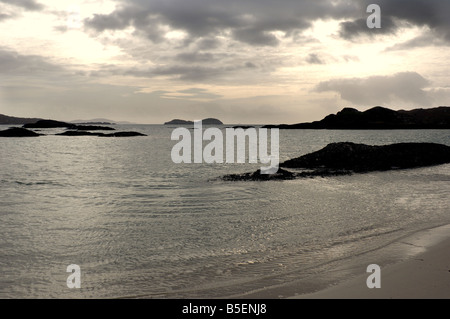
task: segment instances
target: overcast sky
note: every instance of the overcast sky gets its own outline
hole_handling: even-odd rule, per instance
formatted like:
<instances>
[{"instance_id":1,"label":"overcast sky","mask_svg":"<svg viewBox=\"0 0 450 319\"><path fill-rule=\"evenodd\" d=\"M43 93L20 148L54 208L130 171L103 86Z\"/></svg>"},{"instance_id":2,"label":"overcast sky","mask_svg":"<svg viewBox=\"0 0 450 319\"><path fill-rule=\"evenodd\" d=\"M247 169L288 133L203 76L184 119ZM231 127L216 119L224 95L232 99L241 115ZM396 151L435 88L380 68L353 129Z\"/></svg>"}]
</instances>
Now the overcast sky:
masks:
<instances>
[{"instance_id":1,"label":"overcast sky","mask_svg":"<svg viewBox=\"0 0 450 319\"><path fill-rule=\"evenodd\" d=\"M28 0L0 0L0 113L14 116L51 118L61 120L104 118L142 123L160 123L176 118L195 120L214 116L227 123L294 123L318 120L345 107L354 107L361 110L380 105L395 109L427 108L450 104L450 1L444 0L164 0L88 0L84 1ZM370 14L365 11L371 2L381 7L381 29L368 29L366 22Z\"/></svg>"}]
</instances>

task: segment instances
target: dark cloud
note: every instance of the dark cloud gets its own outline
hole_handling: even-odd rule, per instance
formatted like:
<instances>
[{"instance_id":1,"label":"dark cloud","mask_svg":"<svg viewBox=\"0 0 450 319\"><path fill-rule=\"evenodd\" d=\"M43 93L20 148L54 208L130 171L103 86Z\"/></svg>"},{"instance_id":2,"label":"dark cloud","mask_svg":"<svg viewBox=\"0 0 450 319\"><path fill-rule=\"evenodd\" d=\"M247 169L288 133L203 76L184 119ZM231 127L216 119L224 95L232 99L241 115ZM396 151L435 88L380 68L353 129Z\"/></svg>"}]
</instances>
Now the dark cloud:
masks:
<instances>
[{"instance_id":1,"label":"dark cloud","mask_svg":"<svg viewBox=\"0 0 450 319\"><path fill-rule=\"evenodd\" d=\"M256 69L257 67L254 63L247 61L249 62L247 62L244 64L246 68L252 69Z\"/></svg>"},{"instance_id":2,"label":"dark cloud","mask_svg":"<svg viewBox=\"0 0 450 319\"><path fill-rule=\"evenodd\" d=\"M408 50L417 47L435 46L436 47L448 46L450 44L445 39L437 37L430 32L429 32L402 43L398 43L390 47L385 49L385 51L389 51Z\"/></svg>"},{"instance_id":3,"label":"dark cloud","mask_svg":"<svg viewBox=\"0 0 450 319\"><path fill-rule=\"evenodd\" d=\"M312 53L311 54L310 53L306 59L306 62L310 64L325 64L325 62L320 58L318 54Z\"/></svg>"},{"instance_id":4,"label":"dark cloud","mask_svg":"<svg viewBox=\"0 0 450 319\"><path fill-rule=\"evenodd\" d=\"M311 22L317 19L352 17L351 13L356 7L355 3L339 0L335 1L327 0L306 1L292 0L273 1L265 0L229 0L225 1L213 0L167 0L163 1L155 0L146 1L135 0L133 1L125 1L113 12L109 14L97 14L85 20L85 25L98 32L106 30L120 30L131 26L135 28L138 34L153 40L155 32L162 26L169 26L173 29L184 30L191 39L209 38L229 32L235 40L257 46L276 46L279 40L273 35L273 31L281 31L293 37L296 30L303 30L311 25Z\"/></svg>"},{"instance_id":5,"label":"dark cloud","mask_svg":"<svg viewBox=\"0 0 450 319\"><path fill-rule=\"evenodd\" d=\"M395 33L399 27L399 24L395 20L388 16L381 14L381 28L376 28L370 29L367 25L367 18L355 19L357 20L342 22L340 25L341 28L339 34L343 38L349 40L362 35L372 36L388 34Z\"/></svg>"},{"instance_id":6,"label":"dark cloud","mask_svg":"<svg viewBox=\"0 0 450 319\"><path fill-rule=\"evenodd\" d=\"M272 32L281 30L287 36L293 39L298 36L299 32L309 27L314 20L344 19L340 27L339 35L343 38L349 40L355 39L362 35L369 36L395 33L399 28L407 26L427 26L439 37L450 43L450 23L447 14L450 10L450 1L434 0L381 0L375 1L381 8L381 28L368 29L366 21L370 14L366 12L367 6L375 2L371 0L318 0L314 1L298 0L282 0L278 1L260 0L229 0L225 1L213 0L164 0L126 0L111 14L97 14L85 20L85 25L98 32L106 30L120 30L131 26L135 28L136 34L156 42L161 41L161 26L169 26L173 29L185 30L188 34L189 42L200 38L211 39L203 43L204 47L211 47L218 43L212 40L217 35L231 34L232 39L255 46L276 46L280 41Z\"/></svg>"},{"instance_id":7,"label":"dark cloud","mask_svg":"<svg viewBox=\"0 0 450 319\"><path fill-rule=\"evenodd\" d=\"M10 19L14 17L14 15L7 14L1 13L0 14L0 22L5 20Z\"/></svg>"},{"instance_id":8,"label":"dark cloud","mask_svg":"<svg viewBox=\"0 0 450 319\"><path fill-rule=\"evenodd\" d=\"M379 0L375 1L369 0L358 1L359 7L359 16L341 23L340 36L346 39L353 39L362 35L370 36L380 34L387 34L394 33L401 28L410 26L427 27L431 30L433 36L441 39L450 45L450 19L447 18L450 11L450 1L434 0ZM366 24L367 18L371 13L366 13L366 8L370 3L375 3L379 5L381 9L381 29L369 29ZM422 46L428 44L423 41L410 42L409 45L414 45Z\"/></svg>"},{"instance_id":9,"label":"dark cloud","mask_svg":"<svg viewBox=\"0 0 450 319\"><path fill-rule=\"evenodd\" d=\"M197 49L202 51L204 50L206 51L216 49L220 47L221 43L221 41L215 38L201 38L197 43Z\"/></svg>"},{"instance_id":10,"label":"dark cloud","mask_svg":"<svg viewBox=\"0 0 450 319\"><path fill-rule=\"evenodd\" d=\"M400 100L402 101L420 105L429 105L432 101L432 97L424 89L430 85L429 81L424 78L419 74L415 72L403 72L388 76L374 76L366 78L336 79L319 83L314 90L317 92L333 91L339 93L341 98L357 105L378 105Z\"/></svg>"},{"instance_id":11,"label":"dark cloud","mask_svg":"<svg viewBox=\"0 0 450 319\"><path fill-rule=\"evenodd\" d=\"M275 46L280 42L274 35L267 32L268 31L263 31L253 28L247 28L245 29L240 29L236 30L233 34L235 39L252 45L263 46Z\"/></svg>"},{"instance_id":12,"label":"dark cloud","mask_svg":"<svg viewBox=\"0 0 450 319\"><path fill-rule=\"evenodd\" d=\"M0 0L1 3L4 3L16 6L21 7L27 10L32 11L36 11L44 9L44 5L41 4L33 0Z\"/></svg>"},{"instance_id":13,"label":"dark cloud","mask_svg":"<svg viewBox=\"0 0 450 319\"><path fill-rule=\"evenodd\" d=\"M45 57L34 55L21 55L14 51L2 48L0 48L0 67L2 74L15 75L37 75L45 73L49 73L59 71L63 71L61 67L48 61Z\"/></svg>"}]
</instances>

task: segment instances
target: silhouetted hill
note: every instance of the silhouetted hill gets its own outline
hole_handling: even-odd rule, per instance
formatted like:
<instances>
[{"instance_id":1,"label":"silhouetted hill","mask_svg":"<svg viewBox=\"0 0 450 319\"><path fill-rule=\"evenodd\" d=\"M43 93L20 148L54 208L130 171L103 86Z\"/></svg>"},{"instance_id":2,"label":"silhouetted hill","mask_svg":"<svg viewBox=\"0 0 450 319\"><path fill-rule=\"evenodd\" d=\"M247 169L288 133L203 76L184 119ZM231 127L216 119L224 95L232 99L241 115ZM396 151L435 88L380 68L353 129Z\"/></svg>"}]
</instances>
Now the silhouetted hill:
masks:
<instances>
[{"instance_id":1,"label":"silhouetted hill","mask_svg":"<svg viewBox=\"0 0 450 319\"><path fill-rule=\"evenodd\" d=\"M322 120L309 123L301 123L289 125L284 124L280 125L267 125L263 128L298 129L450 129L450 107L440 107L428 109L416 109L408 111L403 110L397 111L378 106L362 112L352 108L345 108L336 114L331 114L327 116Z\"/></svg>"},{"instance_id":2,"label":"silhouetted hill","mask_svg":"<svg viewBox=\"0 0 450 319\"><path fill-rule=\"evenodd\" d=\"M25 118L8 116L3 114L0 114L0 125L21 125L25 124L34 123L42 119L38 118Z\"/></svg>"}]
</instances>

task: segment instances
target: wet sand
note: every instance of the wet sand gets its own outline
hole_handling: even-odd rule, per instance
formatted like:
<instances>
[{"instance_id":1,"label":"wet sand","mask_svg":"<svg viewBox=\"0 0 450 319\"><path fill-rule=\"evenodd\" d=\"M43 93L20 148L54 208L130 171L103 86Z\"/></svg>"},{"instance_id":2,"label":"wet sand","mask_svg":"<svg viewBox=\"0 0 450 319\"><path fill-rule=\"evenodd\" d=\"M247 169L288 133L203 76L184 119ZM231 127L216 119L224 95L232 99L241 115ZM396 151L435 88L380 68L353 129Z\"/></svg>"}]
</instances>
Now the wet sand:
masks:
<instances>
[{"instance_id":1,"label":"wet sand","mask_svg":"<svg viewBox=\"0 0 450 319\"><path fill-rule=\"evenodd\" d=\"M423 231L401 240L402 243L416 247L424 252L414 254L402 261L385 267L381 266L381 274L380 279L381 287L369 289L365 281L372 273L366 273L344 281L332 287L324 289L314 293L302 294L298 294L291 298L314 299L450 299L450 225L449 225Z\"/></svg>"}]
</instances>

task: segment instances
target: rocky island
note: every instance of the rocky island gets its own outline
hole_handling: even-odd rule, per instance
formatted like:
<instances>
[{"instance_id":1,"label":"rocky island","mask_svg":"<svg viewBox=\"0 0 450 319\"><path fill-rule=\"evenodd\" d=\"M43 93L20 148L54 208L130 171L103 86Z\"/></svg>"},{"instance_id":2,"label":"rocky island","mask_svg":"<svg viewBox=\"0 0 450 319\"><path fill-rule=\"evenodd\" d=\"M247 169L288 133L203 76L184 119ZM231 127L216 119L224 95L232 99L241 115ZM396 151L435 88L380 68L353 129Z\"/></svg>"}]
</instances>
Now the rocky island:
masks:
<instances>
[{"instance_id":1,"label":"rocky island","mask_svg":"<svg viewBox=\"0 0 450 319\"><path fill-rule=\"evenodd\" d=\"M330 143L321 150L298 157L281 163L278 172L272 175L265 175L258 171L251 173L225 175L222 180L233 181L239 181L288 180L298 178L306 177L346 175L356 173L363 173L377 171L384 171L396 169L406 169L450 163L450 147L442 144L428 143L399 143L387 145L375 146L363 144L357 144L349 142ZM291 172L285 169L293 169Z\"/></svg>"}]
</instances>

